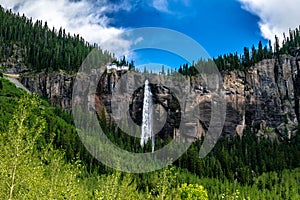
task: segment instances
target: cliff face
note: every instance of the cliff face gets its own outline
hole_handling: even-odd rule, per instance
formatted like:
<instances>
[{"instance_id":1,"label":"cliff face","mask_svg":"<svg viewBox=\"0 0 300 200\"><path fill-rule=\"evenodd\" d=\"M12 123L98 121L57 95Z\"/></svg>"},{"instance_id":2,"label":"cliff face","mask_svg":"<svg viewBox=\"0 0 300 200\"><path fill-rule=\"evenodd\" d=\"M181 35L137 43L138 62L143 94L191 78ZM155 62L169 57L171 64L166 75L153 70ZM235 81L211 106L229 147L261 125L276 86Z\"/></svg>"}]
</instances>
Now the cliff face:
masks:
<instances>
[{"instance_id":1,"label":"cliff face","mask_svg":"<svg viewBox=\"0 0 300 200\"><path fill-rule=\"evenodd\" d=\"M233 119L238 117L240 122L236 127L236 132L240 134L242 128L246 125L250 126L258 132L256 133L260 136L276 137L277 136L271 133L277 133L279 137L290 137L296 130L298 123L297 115L299 111L299 92L297 91L299 86L299 73L297 70L296 59L293 57L282 56L279 60L265 60L258 63L245 72L235 71L230 72L224 75L224 87L226 91L226 98L230 108L227 112L227 118L232 120L225 120L233 124L229 127L234 127L234 121ZM230 115L231 111L234 112L238 111L239 115Z\"/></svg>"},{"instance_id":2,"label":"cliff face","mask_svg":"<svg viewBox=\"0 0 300 200\"><path fill-rule=\"evenodd\" d=\"M223 79L224 96L227 102L227 108L225 125L223 129L223 134L228 135L232 135L236 133L241 135L246 126L252 127L256 132L258 136L263 136L273 138L281 138L288 137L295 133L298 124L300 79L299 66L294 57L282 56L277 60L271 59L260 62L246 71L231 71L222 73ZM64 73L42 74L23 76L21 81L30 91L38 93L50 99L53 105L59 105L65 109L71 109L72 88L74 77ZM180 119L180 111L176 110L176 100L169 89L158 84L153 84L151 88L153 95L154 103L158 105L155 112L157 116L162 116L167 112L165 127L158 127L163 129L166 134L176 136L176 128ZM195 127L195 132L186 134L191 138L197 138L206 133L209 125L210 119L212 95L201 83L202 82L191 81L192 90L189 98L196 100L199 105L200 114L197 122L189 125ZM108 113L113 109L109 102L111 98L110 93L120 78L120 74L116 73L103 75L99 83L97 91L98 99L101 106L97 109L107 108ZM129 104L132 119L137 124L141 124L141 117L143 93L143 88L139 88L131 97L133 101ZM132 88L138 78L133 76L121 83L124 91L133 91ZM82 87L81 92L86 93L86 88ZM192 108L185 107L182 112ZM122 115L122 111L114 115ZM85 82L89 82L88 77Z\"/></svg>"},{"instance_id":3,"label":"cliff face","mask_svg":"<svg viewBox=\"0 0 300 200\"><path fill-rule=\"evenodd\" d=\"M74 76L63 73L53 72L55 73L44 74L46 73L40 73L32 75L33 74L23 76L21 77L20 82L27 88L32 92L38 93L40 95L49 99L52 105L55 106L59 106L63 108L64 109L71 109L72 89L74 78Z\"/></svg>"},{"instance_id":4,"label":"cliff face","mask_svg":"<svg viewBox=\"0 0 300 200\"><path fill-rule=\"evenodd\" d=\"M295 58L283 56L278 61L270 60L266 60L257 64L246 76L245 87L246 85L245 96L246 124L250 124L255 128L260 130L260 132L267 132L267 128L275 129L279 134L281 136L289 136L294 132L296 127L297 127L298 121L297 117L299 108L297 86L300 83L296 80L300 73L297 71Z\"/></svg>"}]
</instances>

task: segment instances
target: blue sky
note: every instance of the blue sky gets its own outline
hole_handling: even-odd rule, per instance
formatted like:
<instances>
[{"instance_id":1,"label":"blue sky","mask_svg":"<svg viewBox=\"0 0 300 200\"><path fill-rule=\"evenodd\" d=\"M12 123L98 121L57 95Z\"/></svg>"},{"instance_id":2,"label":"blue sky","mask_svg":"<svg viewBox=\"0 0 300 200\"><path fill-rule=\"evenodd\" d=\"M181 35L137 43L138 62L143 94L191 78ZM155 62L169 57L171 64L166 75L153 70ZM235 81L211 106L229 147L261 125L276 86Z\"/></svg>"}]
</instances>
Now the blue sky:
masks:
<instances>
[{"instance_id":1,"label":"blue sky","mask_svg":"<svg viewBox=\"0 0 300 200\"><path fill-rule=\"evenodd\" d=\"M115 12L108 15L114 19L110 24L111 26L118 27L134 28L143 27L162 27L172 29L183 33L199 42L208 52L212 56L217 56L221 54L233 52L241 52L244 46L249 46L261 40L265 43L268 42L261 35L258 25L259 18L256 16L242 9L240 3L234 0L226 0L226 4L224 0L212 0L208 1L197 0L184 3L180 1L169 1L168 6L160 8L160 10L148 4L139 4L129 12L127 11Z\"/></svg>"},{"instance_id":2,"label":"blue sky","mask_svg":"<svg viewBox=\"0 0 300 200\"><path fill-rule=\"evenodd\" d=\"M250 47L254 44L256 45L260 40L267 45L268 40L262 37L258 24L260 18L243 9L241 3L235 0L225 0L215 0L205 1L201 0L187 1L169 1L157 0L157 4L141 3L134 5L133 9L109 13L108 16L113 19L109 25L114 27L121 28L157 27L162 27L178 31L194 39L213 57L227 53L242 53L244 45ZM154 51L147 50L139 52L140 56L136 56L136 63L140 64L144 62L150 62L158 63L163 62L163 64L178 67L176 63L180 63L178 56L164 55L164 60ZM142 56L145 60L141 59Z\"/></svg>"},{"instance_id":3,"label":"blue sky","mask_svg":"<svg viewBox=\"0 0 300 200\"><path fill-rule=\"evenodd\" d=\"M291 0L287 1L279 0L169 0L38 0L0 0L0 3L4 8L11 9L16 12L23 13L27 16L36 19L47 21L49 26L53 26L57 28L63 27L69 32L79 34L85 38L88 42L95 42L105 46L103 42L112 37L116 37L121 34L133 28L148 27L162 27L178 31L192 38L202 45L207 52L213 57L227 53L242 53L244 46L251 47L253 43L256 45L260 40L266 45L269 39L273 42L275 34L281 38L283 32L287 32L290 28L294 29L300 25L299 0ZM149 58L159 54L156 52L149 52L139 52L145 59L139 59L149 62ZM127 41L119 41L120 49L126 50L130 45ZM171 57L166 56L165 59L170 61ZM154 59L150 62L162 62Z\"/></svg>"}]
</instances>

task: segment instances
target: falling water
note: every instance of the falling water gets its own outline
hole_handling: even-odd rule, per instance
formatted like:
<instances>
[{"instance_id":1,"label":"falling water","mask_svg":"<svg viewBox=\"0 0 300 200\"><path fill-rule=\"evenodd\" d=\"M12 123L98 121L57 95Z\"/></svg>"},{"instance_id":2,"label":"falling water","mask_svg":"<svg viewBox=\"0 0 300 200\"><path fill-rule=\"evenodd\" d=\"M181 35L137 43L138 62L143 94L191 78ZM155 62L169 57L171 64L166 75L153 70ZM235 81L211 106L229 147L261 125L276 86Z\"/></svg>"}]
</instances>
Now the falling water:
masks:
<instances>
[{"instance_id":1,"label":"falling water","mask_svg":"<svg viewBox=\"0 0 300 200\"><path fill-rule=\"evenodd\" d=\"M145 81L144 98L143 104L142 123L141 144L142 147L147 143L150 138L152 138L152 153L154 152L155 140L155 136L153 135L152 122L152 104L153 106L152 99L152 95L148 80Z\"/></svg>"}]
</instances>

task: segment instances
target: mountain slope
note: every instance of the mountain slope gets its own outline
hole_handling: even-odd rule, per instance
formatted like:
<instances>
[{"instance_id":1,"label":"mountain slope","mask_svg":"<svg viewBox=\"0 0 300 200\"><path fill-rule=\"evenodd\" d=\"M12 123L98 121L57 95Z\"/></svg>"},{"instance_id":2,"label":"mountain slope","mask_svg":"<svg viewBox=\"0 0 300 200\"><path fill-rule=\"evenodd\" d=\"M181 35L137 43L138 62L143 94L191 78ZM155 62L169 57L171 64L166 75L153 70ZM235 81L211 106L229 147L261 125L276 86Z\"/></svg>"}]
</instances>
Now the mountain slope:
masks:
<instances>
[{"instance_id":1,"label":"mountain slope","mask_svg":"<svg viewBox=\"0 0 300 200\"><path fill-rule=\"evenodd\" d=\"M86 57L92 49L97 48L99 49L96 44L92 45L84 41L84 39L78 35L71 35L62 28L58 30L48 27L46 22L39 21L33 22L32 20L18 14L14 14L11 10L7 11L0 6L0 64L12 72L37 71L44 71L48 72L51 71L64 70L70 72L76 72L79 68ZM111 57L108 52L103 52L103 55L108 59Z\"/></svg>"}]
</instances>

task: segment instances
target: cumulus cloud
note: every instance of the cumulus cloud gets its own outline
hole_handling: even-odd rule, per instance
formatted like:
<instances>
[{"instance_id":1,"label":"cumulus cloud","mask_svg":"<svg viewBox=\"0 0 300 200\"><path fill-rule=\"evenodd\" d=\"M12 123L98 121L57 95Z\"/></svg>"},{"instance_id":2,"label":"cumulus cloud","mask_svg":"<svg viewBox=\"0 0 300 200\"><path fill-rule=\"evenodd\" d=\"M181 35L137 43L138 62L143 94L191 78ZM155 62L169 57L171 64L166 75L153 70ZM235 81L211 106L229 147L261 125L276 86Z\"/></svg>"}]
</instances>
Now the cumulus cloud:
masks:
<instances>
[{"instance_id":1,"label":"cumulus cloud","mask_svg":"<svg viewBox=\"0 0 300 200\"><path fill-rule=\"evenodd\" d=\"M11 1L4 0L0 0L0 4L7 9L11 9L15 12L24 13L28 17L32 17L33 20L40 20L47 21L48 26L58 29L61 27L72 34L79 34L89 42L101 44L108 39L124 32L124 29L109 26L110 21L111 19L106 16L106 13L117 11L121 9L126 10L131 10L131 4L125 4L126 2L119 4L109 4L108 0L104 0L93 2L86 0L77 1L65 0L9 0Z\"/></svg>"},{"instance_id":2,"label":"cumulus cloud","mask_svg":"<svg viewBox=\"0 0 300 200\"><path fill-rule=\"evenodd\" d=\"M283 37L283 32L287 33L289 29L294 29L300 25L299 0L289 0L285 1L281 0L237 0L242 4L242 8L250 12L255 15L256 15L260 18L259 25L261 32L263 37L270 40L274 42L274 38L276 34L282 41Z\"/></svg>"}]
</instances>

